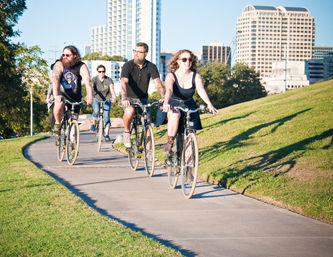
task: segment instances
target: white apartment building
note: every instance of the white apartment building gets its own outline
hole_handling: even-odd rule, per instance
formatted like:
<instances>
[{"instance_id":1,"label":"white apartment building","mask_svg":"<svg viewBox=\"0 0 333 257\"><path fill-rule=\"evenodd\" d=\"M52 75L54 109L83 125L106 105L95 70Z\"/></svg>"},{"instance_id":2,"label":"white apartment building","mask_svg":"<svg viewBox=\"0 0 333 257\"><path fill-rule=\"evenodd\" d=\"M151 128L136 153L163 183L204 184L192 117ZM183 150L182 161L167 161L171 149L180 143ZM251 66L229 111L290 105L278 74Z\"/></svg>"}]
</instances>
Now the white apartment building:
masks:
<instances>
[{"instance_id":1,"label":"white apartment building","mask_svg":"<svg viewBox=\"0 0 333 257\"><path fill-rule=\"evenodd\" d=\"M159 67L160 50L161 42L161 0L107 0L107 24L91 28L91 52L101 52L103 56L106 54L112 56L116 55L121 56L128 60L133 58L133 50L137 42L146 42L150 48L146 59L154 63Z\"/></svg>"},{"instance_id":2,"label":"white apartment building","mask_svg":"<svg viewBox=\"0 0 333 257\"><path fill-rule=\"evenodd\" d=\"M242 62L254 67L262 78L270 77L272 73L272 63L283 60L285 54L287 61L302 61L311 59L315 40L315 22L308 9L301 7L280 7L247 5L244 9L241 16L237 19L236 46L236 62Z\"/></svg>"}]
</instances>

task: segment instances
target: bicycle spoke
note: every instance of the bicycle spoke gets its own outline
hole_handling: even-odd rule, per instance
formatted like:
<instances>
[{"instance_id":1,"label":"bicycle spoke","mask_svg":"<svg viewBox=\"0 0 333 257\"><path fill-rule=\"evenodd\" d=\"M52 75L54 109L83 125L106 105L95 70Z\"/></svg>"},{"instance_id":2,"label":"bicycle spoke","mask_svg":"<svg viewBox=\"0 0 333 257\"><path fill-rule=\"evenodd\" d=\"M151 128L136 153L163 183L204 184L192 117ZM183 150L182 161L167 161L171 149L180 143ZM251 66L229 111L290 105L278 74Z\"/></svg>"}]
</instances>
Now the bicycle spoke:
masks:
<instances>
[{"instance_id":1,"label":"bicycle spoke","mask_svg":"<svg viewBox=\"0 0 333 257\"><path fill-rule=\"evenodd\" d=\"M133 125L130 132L131 146L128 150L127 148L128 154L128 158L131 169L134 171L137 169L139 161L138 158L137 140L138 136L138 132L136 127L134 126Z\"/></svg>"},{"instance_id":2,"label":"bicycle spoke","mask_svg":"<svg viewBox=\"0 0 333 257\"><path fill-rule=\"evenodd\" d=\"M74 120L70 125L67 134L67 138L66 151L67 161L69 165L73 165L75 162L77 158L79 151L79 127L77 121Z\"/></svg>"},{"instance_id":3,"label":"bicycle spoke","mask_svg":"<svg viewBox=\"0 0 333 257\"><path fill-rule=\"evenodd\" d=\"M152 125L147 125L144 134L144 153L145 169L149 177L153 176L155 167L155 150L154 139L153 130L151 126Z\"/></svg>"},{"instance_id":4,"label":"bicycle spoke","mask_svg":"<svg viewBox=\"0 0 333 257\"><path fill-rule=\"evenodd\" d=\"M190 133L187 138L185 144L185 148L182 153L182 164L181 168L182 172L182 187L183 193L186 198L191 198L194 192L196 185L197 178L198 172L198 148L197 141L196 137L194 133Z\"/></svg>"}]
</instances>

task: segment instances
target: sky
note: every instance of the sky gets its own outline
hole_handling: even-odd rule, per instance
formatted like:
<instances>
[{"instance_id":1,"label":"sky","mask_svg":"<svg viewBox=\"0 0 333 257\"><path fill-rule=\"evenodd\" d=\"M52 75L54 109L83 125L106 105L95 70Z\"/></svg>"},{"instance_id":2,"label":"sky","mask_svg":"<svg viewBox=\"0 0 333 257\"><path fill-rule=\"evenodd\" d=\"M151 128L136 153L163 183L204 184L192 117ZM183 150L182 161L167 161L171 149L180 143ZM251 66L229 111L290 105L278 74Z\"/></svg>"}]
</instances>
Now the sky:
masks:
<instances>
[{"instance_id":1,"label":"sky","mask_svg":"<svg viewBox=\"0 0 333 257\"><path fill-rule=\"evenodd\" d=\"M333 46L333 35L332 31L333 23L333 0L255 0L251 1L243 0L162 0L161 33L161 51L175 51L185 48L194 51L200 51L202 45L207 45L211 42L222 42L225 46L231 46L233 52L235 47L234 42L235 38L237 17L241 16L243 9L249 4L271 6L300 7L305 7L309 9L310 15L314 17L316 26L315 46ZM39 45L44 53L43 57L50 63L56 58L60 57L63 47L70 44L77 46L83 55L83 45L90 42L90 27L106 24L106 14L107 0L26 0L27 8L21 17L16 27L21 33L19 37L12 40L16 42L21 42L28 46Z\"/></svg>"}]
</instances>

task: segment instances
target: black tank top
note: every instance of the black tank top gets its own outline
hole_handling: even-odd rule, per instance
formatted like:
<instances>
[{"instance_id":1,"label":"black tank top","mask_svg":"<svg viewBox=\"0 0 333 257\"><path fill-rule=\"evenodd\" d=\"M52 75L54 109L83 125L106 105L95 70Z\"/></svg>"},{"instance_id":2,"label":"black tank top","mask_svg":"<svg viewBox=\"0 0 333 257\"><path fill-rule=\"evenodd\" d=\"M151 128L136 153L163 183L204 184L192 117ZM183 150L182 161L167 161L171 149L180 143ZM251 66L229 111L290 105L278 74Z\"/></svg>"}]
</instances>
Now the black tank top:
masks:
<instances>
[{"instance_id":1,"label":"black tank top","mask_svg":"<svg viewBox=\"0 0 333 257\"><path fill-rule=\"evenodd\" d=\"M61 90L64 94L70 98L71 98L76 101L80 101L82 97L81 94L81 87L82 89L81 82L82 78L80 74L80 69L81 67L84 63L80 61L72 67L68 68L64 68L63 71L60 81L61 86Z\"/></svg>"},{"instance_id":2,"label":"black tank top","mask_svg":"<svg viewBox=\"0 0 333 257\"><path fill-rule=\"evenodd\" d=\"M196 72L193 72L192 85L192 87L187 89L185 89L180 86L176 76L174 72L172 72L173 75L175 79L173 86L173 93L172 98L180 99L183 100L187 100L192 99L193 96L195 92L195 80Z\"/></svg>"}]
</instances>

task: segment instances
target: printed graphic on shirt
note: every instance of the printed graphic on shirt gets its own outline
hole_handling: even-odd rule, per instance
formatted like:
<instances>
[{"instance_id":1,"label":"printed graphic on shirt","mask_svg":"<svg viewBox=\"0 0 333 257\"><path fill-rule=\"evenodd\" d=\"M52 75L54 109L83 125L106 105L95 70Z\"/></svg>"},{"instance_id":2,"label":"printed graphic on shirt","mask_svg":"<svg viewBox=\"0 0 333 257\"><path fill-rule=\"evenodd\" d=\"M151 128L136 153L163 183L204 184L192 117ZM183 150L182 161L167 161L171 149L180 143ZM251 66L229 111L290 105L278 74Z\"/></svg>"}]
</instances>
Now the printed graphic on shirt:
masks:
<instances>
[{"instance_id":1,"label":"printed graphic on shirt","mask_svg":"<svg viewBox=\"0 0 333 257\"><path fill-rule=\"evenodd\" d=\"M63 86L65 90L71 90L75 93L77 90L77 76L74 74L69 70L65 68L64 69L63 74L60 82L62 86Z\"/></svg>"}]
</instances>

